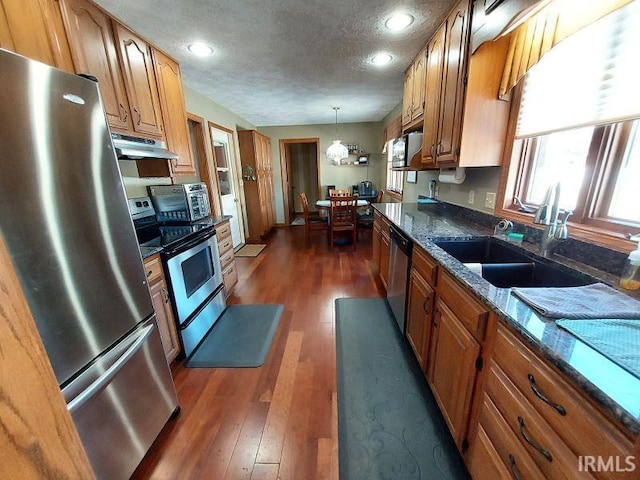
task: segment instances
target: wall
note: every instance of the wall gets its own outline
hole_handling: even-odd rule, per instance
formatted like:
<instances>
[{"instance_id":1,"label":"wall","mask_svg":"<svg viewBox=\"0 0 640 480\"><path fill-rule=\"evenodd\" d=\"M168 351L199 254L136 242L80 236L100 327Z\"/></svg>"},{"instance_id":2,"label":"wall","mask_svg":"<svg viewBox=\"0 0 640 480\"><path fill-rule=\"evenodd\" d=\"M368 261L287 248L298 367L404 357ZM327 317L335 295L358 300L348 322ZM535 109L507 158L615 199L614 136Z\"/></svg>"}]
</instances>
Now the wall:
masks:
<instances>
[{"instance_id":1,"label":"wall","mask_svg":"<svg viewBox=\"0 0 640 480\"><path fill-rule=\"evenodd\" d=\"M487 192L497 193L501 172L501 167L466 168L466 178L461 185L437 182L437 199L475 210L493 214L495 209L485 207L485 197ZM412 184L405 181L403 195L403 202L416 202L418 194L427 195L429 181L438 177L439 171L421 171L417 173L418 184ZM475 190L475 198L473 204L468 203L470 190Z\"/></svg>"},{"instance_id":2,"label":"wall","mask_svg":"<svg viewBox=\"0 0 640 480\"><path fill-rule=\"evenodd\" d=\"M294 126L275 126L259 127L260 131L271 138L272 158L274 170L274 179L277 223L284 223L284 213L282 175L280 167L280 152L279 143L280 139L313 138L319 138L320 142L319 175L322 192L326 185L334 185L338 188L348 188L364 180L372 181L376 190L384 187L384 165L382 153L382 132L383 128L381 122L369 123L339 124L337 138L335 124ZM329 164L324 153L328 147L336 139L341 139L343 144L358 144L360 149L369 154L369 166L337 166Z\"/></svg>"}]
</instances>

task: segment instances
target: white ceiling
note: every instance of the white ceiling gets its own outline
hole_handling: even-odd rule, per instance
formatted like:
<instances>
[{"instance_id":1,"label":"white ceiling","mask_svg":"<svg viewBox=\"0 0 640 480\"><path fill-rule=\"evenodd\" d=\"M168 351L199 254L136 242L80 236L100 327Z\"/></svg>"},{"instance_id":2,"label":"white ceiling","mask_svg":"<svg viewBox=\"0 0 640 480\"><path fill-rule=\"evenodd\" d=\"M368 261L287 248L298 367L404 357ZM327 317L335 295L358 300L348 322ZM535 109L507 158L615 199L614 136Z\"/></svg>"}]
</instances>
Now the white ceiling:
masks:
<instances>
[{"instance_id":1,"label":"white ceiling","mask_svg":"<svg viewBox=\"0 0 640 480\"><path fill-rule=\"evenodd\" d=\"M340 123L381 121L401 100L404 71L457 0L288 0L95 0L101 6L180 62L184 83L257 126L323 124L335 122L334 106L340 106L338 119ZM404 11L416 17L413 23L404 33L391 33L383 23L395 11ZM187 44L202 40L214 48L214 55L203 59L195 57L187 50ZM394 55L393 63L385 67L376 67L368 62L380 50Z\"/></svg>"}]
</instances>

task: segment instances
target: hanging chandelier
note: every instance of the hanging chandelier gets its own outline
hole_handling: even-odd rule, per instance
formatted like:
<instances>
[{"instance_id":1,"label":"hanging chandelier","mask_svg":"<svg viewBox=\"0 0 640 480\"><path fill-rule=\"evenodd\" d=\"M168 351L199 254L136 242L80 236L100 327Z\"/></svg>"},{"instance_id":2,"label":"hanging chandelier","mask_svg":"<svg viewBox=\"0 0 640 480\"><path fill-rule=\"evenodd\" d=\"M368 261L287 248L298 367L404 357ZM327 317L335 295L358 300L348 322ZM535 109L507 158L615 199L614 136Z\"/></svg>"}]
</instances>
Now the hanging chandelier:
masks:
<instances>
[{"instance_id":1,"label":"hanging chandelier","mask_svg":"<svg viewBox=\"0 0 640 480\"><path fill-rule=\"evenodd\" d=\"M328 148L326 152L327 159L332 163L339 166L341 160L347 158L349 154L347 147L342 144L340 140L334 140L332 144ZM339 107L333 107L334 111L335 111L336 123L335 122L336 128L335 135L337 138L338 120L338 113Z\"/></svg>"}]
</instances>

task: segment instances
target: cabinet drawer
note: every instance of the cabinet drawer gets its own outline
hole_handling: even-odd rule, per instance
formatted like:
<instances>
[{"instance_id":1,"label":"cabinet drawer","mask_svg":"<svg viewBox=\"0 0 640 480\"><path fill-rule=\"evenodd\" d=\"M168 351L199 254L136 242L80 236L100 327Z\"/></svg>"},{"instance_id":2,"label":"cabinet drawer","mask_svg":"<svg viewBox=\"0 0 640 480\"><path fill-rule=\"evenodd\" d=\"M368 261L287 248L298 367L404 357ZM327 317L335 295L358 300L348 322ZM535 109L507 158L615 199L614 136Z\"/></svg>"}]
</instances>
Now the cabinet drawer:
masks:
<instances>
[{"instance_id":1,"label":"cabinet drawer","mask_svg":"<svg viewBox=\"0 0 640 480\"><path fill-rule=\"evenodd\" d=\"M233 245L232 240L230 236L225 237L227 238L219 239L218 237L218 246L219 254L220 258L224 258L222 257L230 250L232 250Z\"/></svg>"},{"instance_id":2,"label":"cabinet drawer","mask_svg":"<svg viewBox=\"0 0 640 480\"><path fill-rule=\"evenodd\" d=\"M542 472L545 478L552 479L589 479L594 477L587 473L578 471L578 457L566 444L531 405L495 362L491 360L486 382L486 392L520 443Z\"/></svg>"},{"instance_id":3,"label":"cabinet drawer","mask_svg":"<svg viewBox=\"0 0 640 480\"><path fill-rule=\"evenodd\" d=\"M535 463L501 416L497 408L488 396L484 394L484 399L480 416L480 424L475 442L479 442L481 450L485 441L489 442L507 475L493 476L488 476L471 463L470 471L474 477L491 479L504 478L515 478L535 480L545 480L544 476ZM473 450L473 456L475 456L477 447L474 442ZM482 433L488 437L483 442ZM483 462L479 461L480 467Z\"/></svg>"},{"instance_id":4,"label":"cabinet drawer","mask_svg":"<svg viewBox=\"0 0 640 480\"><path fill-rule=\"evenodd\" d=\"M223 280L225 288L227 295L229 294L238 281L238 275L236 265L234 261L224 270L222 274L223 276Z\"/></svg>"},{"instance_id":5,"label":"cabinet drawer","mask_svg":"<svg viewBox=\"0 0 640 480\"><path fill-rule=\"evenodd\" d=\"M488 317L488 312L485 306L469 293L449 274L440 268L437 276L438 294L466 327L477 339L482 340L484 339Z\"/></svg>"},{"instance_id":6,"label":"cabinet drawer","mask_svg":"<svg viewBox=\"0 0 640 480\"><path fill-rule=\"evenodd\" d=\"M502 462L499 456L483 428L480 424L475 439L468 456L468 466L469 472L474 480L492 480L509 478L510 475L508 470Z\"/></svg>"},{"instance_id":7,"label":"cabinet drawer","mask_svg":"<svg viewBox=\"0 0 640 480\"><path fill-rule=\"evenodd\" d=\"M163 276L163 271L159 253L144 260L144 266L148 284L150 285L156 281Z\"/></svg>"},{"instance_id":8,"label":"cabinet drawer","mask_svg":"<svg viewBox=\"0 0 640 480\"><path fill-rule=\"evenodd\" d=\"M623 458L631 454L633 446L631 441L611 422L560 376L530 350L518 339L502 325L499 326L495 342L494 358L501 368L538 412L564 440L577 455L601 455L607 458L611 456ZM614 478L623 478L619 472Z\"/></svg>"},{"instance_id":9,"label":"cabinet drawer","mask_svg":"<svg viewBox=\"0 0 640 480\"><path fill-rule=\"evenodd\" d=\"M232 249L229 249L228 251L221 255L220 256L221 268L222 270L226 269L229 264L234 261L235 258L234 253Z\"/></svg>"},{"instance_id":10,"label":"cabinet drawer","mask_svg":"<svg viewBox=\"0 0 640 480\"><path fill-rule=\"evenodd\" d=\"M437 275L437 262L429 255L417 246L413 251L412 261L412 265L432 287L436 287Z\"/></svg>"},{"instance_id":11,"label":"cabinet drawer","mask_svg":"<svg viewBox=\"0 0 640 480\"><path fill-rule=\"evenodd\" d=\"M230 224L229 221L226 221L216 226L215 230L216 232L216 236L219 242L226 238L227 237L231 236Z\"/></svg>"}]
</instances>

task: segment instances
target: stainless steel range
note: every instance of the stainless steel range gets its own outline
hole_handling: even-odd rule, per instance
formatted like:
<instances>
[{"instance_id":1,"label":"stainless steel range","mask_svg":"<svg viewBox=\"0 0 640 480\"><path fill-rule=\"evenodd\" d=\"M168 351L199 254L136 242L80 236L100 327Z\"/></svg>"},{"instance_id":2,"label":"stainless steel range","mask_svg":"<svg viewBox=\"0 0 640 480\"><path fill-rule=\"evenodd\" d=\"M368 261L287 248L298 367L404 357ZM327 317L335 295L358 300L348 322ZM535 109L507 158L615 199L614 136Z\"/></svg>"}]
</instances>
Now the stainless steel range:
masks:
<instances>
[{"instance_id":1,"label":"stainless steel range","mask_svg":"<svg viewBox=\"0 0 640 480\"><path fill-rule=\"evenodd\" d=\"M168 276L168 284L176 320L185 355L189 357L212 327L226 306L222 274L214 225L210 217L194 222L176 224L158 222L153 205L148 197L129 199L129 206L141 248L150 247L163 247L161 256Z\"/></svg>"}]
</instances>

